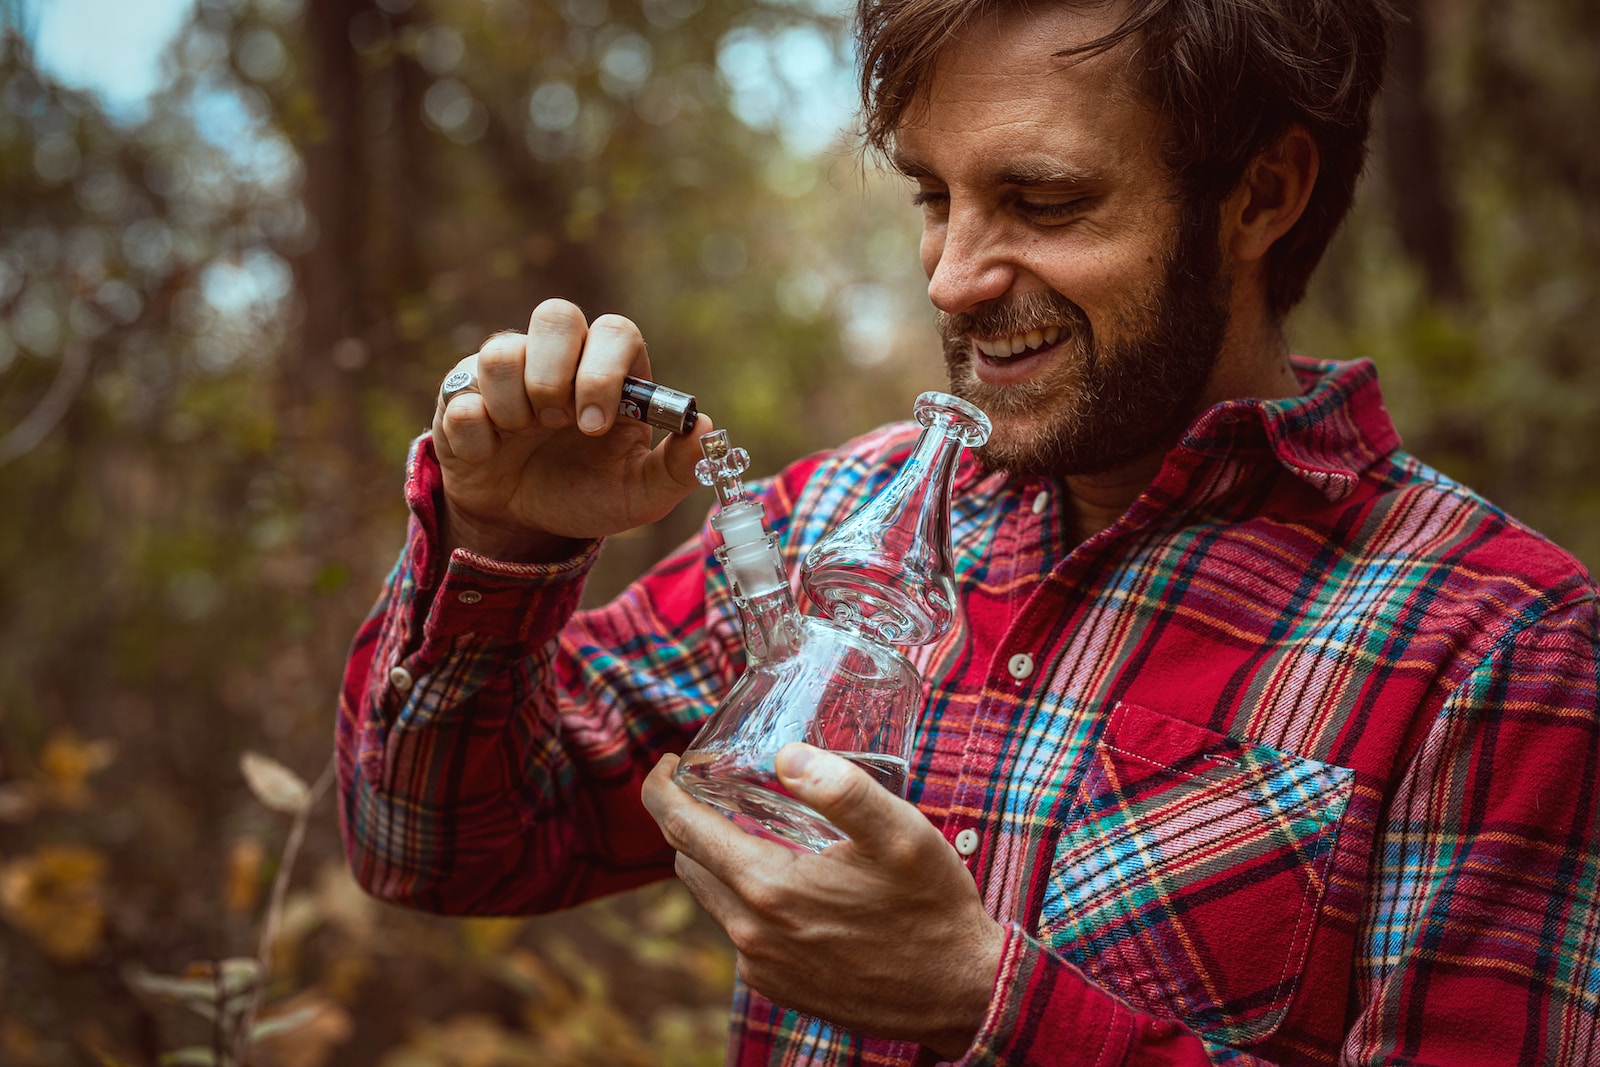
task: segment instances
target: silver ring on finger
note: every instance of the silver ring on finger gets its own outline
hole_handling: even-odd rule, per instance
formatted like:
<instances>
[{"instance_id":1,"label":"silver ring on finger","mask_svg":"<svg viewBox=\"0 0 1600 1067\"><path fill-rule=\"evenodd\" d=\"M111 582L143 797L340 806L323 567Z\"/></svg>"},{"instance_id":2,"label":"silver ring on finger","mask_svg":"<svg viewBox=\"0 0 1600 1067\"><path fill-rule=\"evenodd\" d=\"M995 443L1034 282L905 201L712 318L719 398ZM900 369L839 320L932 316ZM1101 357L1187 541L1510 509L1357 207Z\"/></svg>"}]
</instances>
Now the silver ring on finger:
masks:
<instances>
[{"instance_id":1,"label":"silver ring on finger","mask_svg":"<svg viewBox=\"0 0 1600 1067\"><path fill-rule=\"evenodd\" d=\"M440 388L440 399L441 407L447 407L454 397L466 393L480 393L477 376L471 371L464 369L458 369L449 374L443 381Z\"/></svg>"}]
</instances>

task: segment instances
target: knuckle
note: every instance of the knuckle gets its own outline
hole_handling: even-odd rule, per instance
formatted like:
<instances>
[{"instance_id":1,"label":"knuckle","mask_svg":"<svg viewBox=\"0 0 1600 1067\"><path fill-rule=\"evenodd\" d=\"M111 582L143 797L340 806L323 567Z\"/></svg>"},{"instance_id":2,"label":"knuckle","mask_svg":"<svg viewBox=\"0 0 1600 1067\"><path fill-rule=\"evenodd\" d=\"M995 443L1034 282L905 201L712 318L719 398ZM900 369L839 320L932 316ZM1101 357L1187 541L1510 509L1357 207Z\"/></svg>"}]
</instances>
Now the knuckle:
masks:
<instances>
[{"instance_id":1,"label":"knuckle","mask_svg":"<svg viewBox=\"0 0 1600 1067\"><path fill-rule=\"evenodd\" d=\"M530 331L537 330L552 333L582 332L586 325L586 320L581 310L574 304L561 298L551 298L540 303L533 312L530 318Z\"/></svg>"},{"instance_id":2,"label":"knuckle","mask_svg":"<svg viewBox=\"0 0 1600 1067\"><path fill-rule=\"evenodd\" d=\"M682 854L688 850L685 846L689 844L691 836L690 829L690 821L684 811L674 808L662 812L659 818L659 824L666 841L680 853L675 864L681 875L686 857Z\"/></svg>"},{"instance_id":3,"label":"knuckle","mask_svg":"<svg viewBox=\"0 0 1600 1067\"><path fill-rule=\"evenodd\" d=\"M729 918L724 930L731 944L738 953L742 963L748 963L759 957L761 940L759 924L743 917Z\"/></svg>"},{"instance_id":4,"label":"knuckle","mask_svg":"<svg viewBox=\"0 0 1600 1067\"><path fill-rule=\"evenodd\" d=\"M927 869L923 851L917 842L898 837L885 842L880 853L883 862L890 867L914 871ZM943 845L943 837L939 841Z\"/></svg>"},{"instance_id":5,"label":"knuckle","mask_svg":"<svg viewBox=\"0 0 1600 1067\"><path fill-rule=\"evenodd\" d=\"M480 350L477 357L478 374L482 377L519 376L524 357L524 336L520 334L506 334L488 340Z\"/></svg>"},{"instance_id":6,"label":"knuckle","mask_svg":"<svg viewBox=\"0 0 1600 1067\"><path fill-rule=\"evenodd\" d=\"M872 785L863 772L851 768L845 773L841 773L832 777L819 787L819 792L824 793L824 802L831 806L854 807L866 802L869 798L864 789Z\"/></svg>"},{"instance_id":7,"label":"knuckle","mask_svg":"<svg viewBox=\"0 0 1600 1067\"><path fill-rule=\"evenodd\" d=\"M464 394L453 399L449 405L445 407L440 417L445 430L453 436L473 431L482 423L486 413L480 397L475 394Z\"/></svg>"},{"instance_id":8,"label":"knuckle","mask_svg":"<svg viewBox=\"0 0 1600 1067\"><path fill-rule=\"evenodd\" d=\"M740 895L745 905L753 914L768 918L782 916L785 910L783 904L781 887L761 875L751 875L740 888Z\"/></svg>"},{"instance_id":9,"label":"knuckle","mask_svg":"<svg viewBox=\"0 0 1600 1067\"><path fill-rule=\"evenodd\" d=\"M598 317L590 327L591 332L601 333L626 343L641 343L643 339L638 326L631 320L623 316L614 314L606 314Z\"/></svg>"},{"instance_id":10,"label":"knuckle","mask_svg":"<svg viewBox=\"0 0 1600 1067\"><path fill-rule=\"evenodd\" d=\"M741 952L736 954L736 972L738 977L744 984L753 988L758 988L758 983L760 979L759 973L751 960Z\"/></svg>"}]
</instances>

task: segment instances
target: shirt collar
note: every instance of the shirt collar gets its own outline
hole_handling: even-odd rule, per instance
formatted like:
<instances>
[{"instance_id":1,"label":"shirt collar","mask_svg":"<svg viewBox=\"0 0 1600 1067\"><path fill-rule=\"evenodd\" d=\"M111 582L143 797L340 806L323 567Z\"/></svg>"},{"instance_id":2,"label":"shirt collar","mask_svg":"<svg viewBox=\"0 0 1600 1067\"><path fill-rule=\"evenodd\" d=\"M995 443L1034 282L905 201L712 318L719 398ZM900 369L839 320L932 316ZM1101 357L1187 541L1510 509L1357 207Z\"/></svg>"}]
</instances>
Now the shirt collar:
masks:
<instances>
[{"instance_id":1,"label":"shirt collar","mask_svg":"<svg viewBox=\"0 0 1600 1067\"><path fill-rule=\"evenodd\" d=\"M1206 454L1235 456L1263 437L1272 454L1281 465L1335 503L1352 493L1365 471L1400 446L1400 439L1382 399L1375 367L1370 360L1335 362L1292 357L1291 366L1306 390L1299 396L1273 400L1245 399L1223 402L1203 413L1186 434L1180 447Z\"/></svg>"}]
</instances>

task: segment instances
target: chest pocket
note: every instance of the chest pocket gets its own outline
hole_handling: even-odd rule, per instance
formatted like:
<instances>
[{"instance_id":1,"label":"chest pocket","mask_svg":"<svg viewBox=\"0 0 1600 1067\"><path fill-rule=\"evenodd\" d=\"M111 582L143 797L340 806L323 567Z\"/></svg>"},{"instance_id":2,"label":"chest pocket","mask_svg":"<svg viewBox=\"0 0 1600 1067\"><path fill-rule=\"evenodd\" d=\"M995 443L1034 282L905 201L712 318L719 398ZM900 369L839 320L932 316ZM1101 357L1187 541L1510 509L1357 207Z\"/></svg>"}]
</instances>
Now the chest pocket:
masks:
<instances>
[{"instance_id":1,"label":"chest pocket","mask_svg":"<svg viewBox=\"0 0 1600 1067\"><path fill-rule=\"evenodd\" d=\"M1355 783L1352 771L1235 739L1131 705L1117 705L1069 803L1046 887L1038 932L1044 943L1136 1008L1180 1022L1207 1038L1238 1047L1267 1038L1282 1022L1293 999L1324 896L1340 825Z\"/></svg>"}]
</instances>

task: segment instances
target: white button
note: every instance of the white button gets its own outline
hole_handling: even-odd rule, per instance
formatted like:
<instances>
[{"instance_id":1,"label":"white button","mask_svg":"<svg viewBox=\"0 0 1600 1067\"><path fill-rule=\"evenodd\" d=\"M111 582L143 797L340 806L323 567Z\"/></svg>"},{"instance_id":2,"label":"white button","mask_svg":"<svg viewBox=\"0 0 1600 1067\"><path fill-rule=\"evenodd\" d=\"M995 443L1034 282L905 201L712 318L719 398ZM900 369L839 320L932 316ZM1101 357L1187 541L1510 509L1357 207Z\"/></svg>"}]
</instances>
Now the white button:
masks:
<instances>
[{"instance_id":1,"label":"white button","mask_svg":"<svg viewBox=\"0 0 1600 1067\"><path fill-rule=\"evenodd\" d=\"M409 691L414 686L414 679L411 673L403 667L397 666L390 670L389 675L390 684L397 690L403 692Z\"/></svg>"},{"instance_id":2,"label":"white button","mask_svg":"<svg viewBox=\"0 0 1600 1067\"><path fill-rule=\"evenodd\" d=\"M457 598L460 603L468 605L479 603L482 599L482 595L478 591L472 590L464 590L458 594Z\"/></svg>"},{"instance_id":3,"label":"white button","mask_svg":"<svg viewBox=\"0 0 1600 1067\"><path fill-rule=\"evenodd\" d=\"M1025 653L1019 653L1012 656L1008 663L1008 670L1012 677L1018 680L1022 680L1030 677L1034 670L1034 662L1031 656Z\"/></svg>"},{"instance_id":4,"label":"white button","mask_svg":"<svg viewBox=\"0 0 1600 1067\"><path fill-rule=\"evenodd\" d=\"M968 828L959 832L954 839L954 845L959 854L964 857L969 857L977 851L979 839L975 830Z\"/></svg>"},{"instance_id":5,"label":"white button","mask_svg":"<svg viewBox=\"0 0 1600 1067\"><path fill-rule=\"evenodd\" d=\"M1032 510L1035 515L1041 514L1045 510L1048 505L1049 495L1047 491L1041 491L1036 496L1032 505Z\"/></svg>"}]
</instances>

